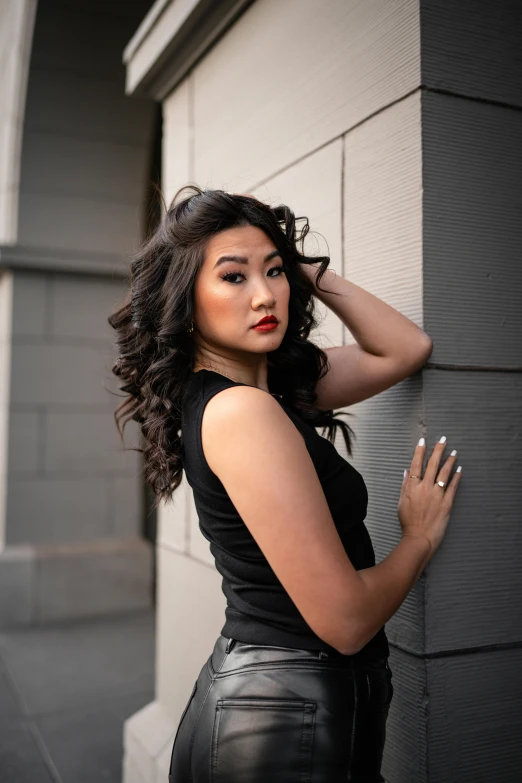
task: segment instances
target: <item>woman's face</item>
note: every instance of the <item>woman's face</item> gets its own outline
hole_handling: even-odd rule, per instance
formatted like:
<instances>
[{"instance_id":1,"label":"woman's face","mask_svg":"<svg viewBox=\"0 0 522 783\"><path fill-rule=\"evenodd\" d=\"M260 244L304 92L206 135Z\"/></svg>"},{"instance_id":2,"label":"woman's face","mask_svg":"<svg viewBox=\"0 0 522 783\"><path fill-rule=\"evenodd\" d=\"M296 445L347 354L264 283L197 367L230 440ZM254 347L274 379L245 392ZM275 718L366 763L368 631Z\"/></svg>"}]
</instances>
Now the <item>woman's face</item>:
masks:
<instances>
[{"instance_id":1,"label":"woman's face","mask_svg":"<svg viewBox=\"0 0 522 783\"><path fill-rule=\"evenodd\" d=\"M277 349L282 341L288 324L289 283L282 267L283 261L274 243L259 227L244 226L225 230L213 236L207 246L204 261L195 282L194 297L194 324L197 343L221 355L246 359L248 354L263 354ZM267 315L274 315L278 321L276 328L268 331L258 330L251 328Z\"/></svg>"}]
</instances>

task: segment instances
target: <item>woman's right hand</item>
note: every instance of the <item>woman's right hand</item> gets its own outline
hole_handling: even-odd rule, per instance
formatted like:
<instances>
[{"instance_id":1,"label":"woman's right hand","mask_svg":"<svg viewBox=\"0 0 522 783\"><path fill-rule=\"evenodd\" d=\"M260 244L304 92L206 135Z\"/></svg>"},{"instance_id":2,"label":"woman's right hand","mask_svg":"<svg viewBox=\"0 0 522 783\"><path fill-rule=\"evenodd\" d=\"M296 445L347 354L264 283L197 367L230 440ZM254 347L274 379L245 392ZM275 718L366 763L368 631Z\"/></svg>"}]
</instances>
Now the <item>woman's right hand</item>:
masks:
<instances>
[{"instance_id":1,"label":"woman's right hand","mask_svg":"<svg viewBox=\"0 0 522 783\"><path fill-rule=\"evenodd\" d=\"M455 495L462 473L456 470L450 481L451 470L456 460L456 451L451 453L439 469L446 442L437 442L429 459L423 476L423 462L426 446L422 437L416 447L410 468L405 474L398 504L398 515L404 536L425 537L431 544L431 557L437 549L444 537ZM446 487L438 486L439 479L446 483ZM420 478L409 478L414 476Z\"/></svg>"}]
</instances>

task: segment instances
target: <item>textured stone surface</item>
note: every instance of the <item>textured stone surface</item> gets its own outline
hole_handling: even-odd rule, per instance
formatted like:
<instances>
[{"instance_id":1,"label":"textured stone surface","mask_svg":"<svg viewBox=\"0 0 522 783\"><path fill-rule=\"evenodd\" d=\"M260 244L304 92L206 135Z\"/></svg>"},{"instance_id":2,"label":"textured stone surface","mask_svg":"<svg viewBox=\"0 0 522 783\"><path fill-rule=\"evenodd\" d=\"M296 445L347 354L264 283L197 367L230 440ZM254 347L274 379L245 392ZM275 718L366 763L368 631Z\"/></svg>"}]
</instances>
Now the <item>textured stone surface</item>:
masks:
<instances>
[{"instance_id":1,"label":"textured stone surface","mask_svg":"<svg viewBox=\"0 0 522 783\"><path fill-rule=\"evenodd\" d=\"M423 96L424 264L424 299L425 327L434 341L433 362L498 367L508 366L522 368L522 265L521 260L522 228L522 155L520 151L522 132L521 111L484 102L462 100L457 96L429 94Z\"/></svg>"},{"instance_id":2,"label":"textured stone surface","mask_svg":"<svg viewBox=\"0 0 522 783\"><path fill-rule=\"evenodd\" d=\"M519 48L522 35L522 16L519 3L515 1L492 3L487 0L461 0L457 3L447 0L420 0L420 17L422 64L422 84L434 89L439 89L485 101L504 103L518 107L522 107L522 60L519 55Z\"/></svg>"},{"instance_id":3,"label":"textured stone surface","mask_svg":"<svg viewBox=\"0 0 522 783\"><path fill-rule=\"evenodd\" d=\"M267 183L250 191L262 201L273 206L283 203L288 205L297 218L307 217L309 221L309 232L305 240L304 252L311 256L327 255L331 258L329 267L342 277L343 271L342 224L342 196L341 187L343 159L343 140L336 139L278 174ZM338 317L316 297L316 316L319 322L317 328L311 332L311 339L322 348L343 344L343 326ZM297 220L296 226L298 240L305 220ZM321 287L329 288L324 278Z\"/></svg>"},{"instance_id":4,"label":"textured stone surface","mask_svg":"<svg viewBox=\"0 0 522 783\"><path fill-rule=\"evenodd\" d=\"M416 92L384 109L345 135L345 145L343 186L344 192L343 230L344 236L344 273L346 277L384 300L423 328L423 248L422 243L423 207L421 114L420 94ZM346 342L354 342L352 335L346 329Z\"/></svg>"},{"instance_id":5,"label":"textured stone surface","mask_svg":"<svg viewBox=\"0 0 522 783\"><path fill-rule=\"evenodd\" d=\"M291 0L282 4L276 0L265 0L252 4L194 70L193 103L194 169L190 174L200 184L236 190L236 185L253 187L352 128L373 113L406 95L419 84L420 67L418 2L407 0L391 4L385 0L362 4L353 0L333 0L318 7L314 0Z\"/></svg>"},{"instance_id":6,"label":"textured stone surface","mask_svg":"<svg viewBox=\"0 0 522 783\"><path fill-rule=\"evenodd\" d=\"M162 186L166 201L169 203L179 188L188 184L193 176L193 144L192 127L190 114L193 101L191 89L193 77L189 75L163 103L162 170Z\"/></svg>"},{"instance_id":7,"label":"textured stone surface","mask_svg":"<svg viewBox=\"0 0 522 783\"><path fill-rule=\"evenodd\" d=\"M428 426L428 449L432 448L438 435L447 434L446 456L452 448L458 449L458 463L463 465L463 474L445 538L428 568L428 587L426 605L426 652L473 648L499 644L520 644L522 625L522 572L520 565L522 550L522 530L521 526L522 490L520 479L522 464L522 376L517 373L429 371L424 374L425 415Z\"/></svg>"}]
</instances>

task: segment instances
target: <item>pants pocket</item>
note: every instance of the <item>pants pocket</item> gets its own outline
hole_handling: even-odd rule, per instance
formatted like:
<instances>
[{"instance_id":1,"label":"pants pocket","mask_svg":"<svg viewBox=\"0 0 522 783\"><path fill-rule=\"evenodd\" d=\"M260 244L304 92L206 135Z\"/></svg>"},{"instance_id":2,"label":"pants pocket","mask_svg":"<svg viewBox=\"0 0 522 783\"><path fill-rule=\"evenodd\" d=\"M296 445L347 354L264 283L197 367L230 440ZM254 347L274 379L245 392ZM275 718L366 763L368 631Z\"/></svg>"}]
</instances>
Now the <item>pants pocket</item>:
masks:
<instances>
[{"instance_id":1,"label":"pants pocket","mask_svg":"<svg viewBox=\"0 0 522 783\"><path fill-rule=\"evenodd\" d=\"M311 776L311 765L317 703L313 701L294 699L242 697L217 699L211 744L211 783L229 783L236 780L242 783L280 783L309 783Z\"/></svg>"}]
</instances>

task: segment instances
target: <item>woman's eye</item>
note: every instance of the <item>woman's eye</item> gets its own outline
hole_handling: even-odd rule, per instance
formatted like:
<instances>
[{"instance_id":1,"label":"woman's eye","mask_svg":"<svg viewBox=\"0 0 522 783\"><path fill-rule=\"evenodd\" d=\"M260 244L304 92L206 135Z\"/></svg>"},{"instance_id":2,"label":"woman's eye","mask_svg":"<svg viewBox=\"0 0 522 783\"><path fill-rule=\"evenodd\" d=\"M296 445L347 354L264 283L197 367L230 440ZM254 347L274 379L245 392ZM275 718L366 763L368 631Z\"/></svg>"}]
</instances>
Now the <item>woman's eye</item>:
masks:
<instances>
[{"instance_id":1,"label":"woman's eye","mask_svg":"<svg viewBox=\"0 0 522 783\"><path fill-rule=\"evenodd\" d=\"M279 274L281 274L284 270L284 266L282 265L277 266L273 267L268 271L279 270ZM274 276L278 276L280 275L276 275Z\"/></svg>"},{"instance_id":2,"label":"woman's eye","mask_svg":"<svg viewBox=\"0 0 522 783\"><path fill-rule=\"evenodd\" d=\"M234 273L230 272L222 275L221 276L222 279L230 282L235 282L230 278L237 277L243 277L245 276L241 273Z\"/></svg>"},{"instance_id":3,"label":"woman's eye","mask_svg":"<svg viewBox=\"0 0 522 783\"><path fill-rule=\"evenodd\" d=\"M243 278L246 276L240 272L228 272L221 276L222 279L236 284L238 283L234 281L230 278L239 277ZM270 274L271 277L278 277L284 270L284 265L280 265L271 268L268 270L270 273L274 270L278 270L279 274L276 275Z\"/></svg>"}]
</instances>

